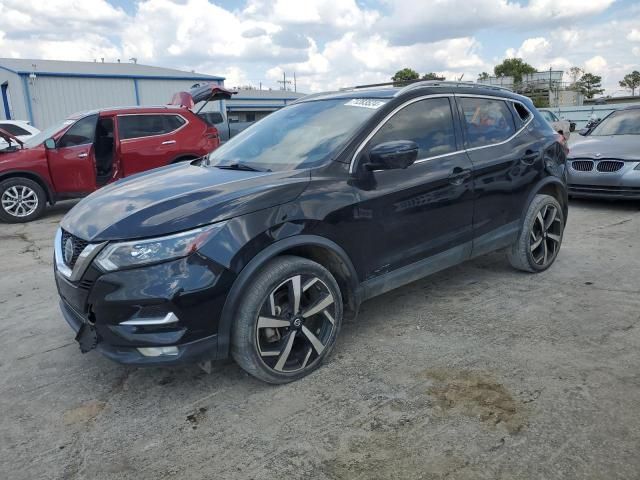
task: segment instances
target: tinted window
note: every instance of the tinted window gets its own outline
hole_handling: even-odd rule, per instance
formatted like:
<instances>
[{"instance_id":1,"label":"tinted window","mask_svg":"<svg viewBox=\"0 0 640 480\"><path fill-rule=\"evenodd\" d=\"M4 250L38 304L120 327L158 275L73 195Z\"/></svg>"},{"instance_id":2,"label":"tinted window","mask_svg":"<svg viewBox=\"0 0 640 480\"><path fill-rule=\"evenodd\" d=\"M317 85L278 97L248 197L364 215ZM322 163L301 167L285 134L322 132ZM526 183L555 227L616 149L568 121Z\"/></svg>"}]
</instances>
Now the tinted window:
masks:
<instances>
[{"instance_id":1,"label":"tinted window","mask_svg":"<svg viewBox=\"0 0 640 480\"><path fill-rule=\"evenodd\" d=\"M198 115L202 118L202 119L210 125L214 125L217 124L222 123L225 121L224 120L221 113L219 112L203 112Z\"/></svg>"},{"instance_id":2,"label":"tinted window","mask_svg":"<svg viewBox=\"0 0 640 480\"><path fill-rule=\"evenodd\" d=\"M57 146L61 148L94 143L95 134L97 119L97 115L91 115L78 120L75 124L71 126L58 142Z\"/></svg>"},{"instance_id":3,"label":"tinted window","mask_svg":"<svg viewBox=\"0 0 640 480\"><path fill-rule=\"evenodd\" d=\"M416 142L419 147L418 159L423 159L456 151L456 145L453 118L449 101L446 97L422 100L409 105L393 116L374 136L369 144L370 147L386 142L400 140L410 140Z\"/></svg>"},{"instance_id":4,"label":"tinted window","mask_svg":"<svg viewBox=\"0 0 640 480\"><path fill-rule=\"evenodd\" d=\"M529 119L531 117L531 113L528 109L518 102L513 102L513 105L521 124L526 123Z\"/></svg>"},{"instance_id":5,"label":"tinted window","mask_svg":"<svg viewBox=\"0 0 640 480\"><path fill-rule=\"evenodd\" d=\"M625 110L614 112L608 116L599 124L595 128L591 134L595 136L618 135L640 135L640 109L633 109L631 110Z\"/></svg>"},{"instance_id":6,"label":"tinted window","mask_svg":"<svg viewBox=\"0 0 640 480\"><path fill-rule=\"evenodd\" d=\"M515 126L512 114L504 101L476 98L461 98L460 101L465 119L468 143L470 147L484 146L498 143L507 139L515 133Z\"/></svg>"},{"instance_id":7,"label":"tinted window","mask_svg":"<svg viewBox=\"0 0 640 480\"><path fill-rule=\"evenodd\" d=\"M118 116L119 135L121 139L139 138L169 133L182 126L185 122L182 118L176 115L153 115L155 114L145 115L126 115Z\"/></svg>"},{"instance_id":8,"label":"tinted window","mask_svg":"<svg viewBox=\"0 0 640 480\"><path fill-rule=\"evenodd\" d=\"M11 134L15 136L28 135L30 135L30 132L14 124L0 124L0 128Z\"/></svg>"}]
</instances>

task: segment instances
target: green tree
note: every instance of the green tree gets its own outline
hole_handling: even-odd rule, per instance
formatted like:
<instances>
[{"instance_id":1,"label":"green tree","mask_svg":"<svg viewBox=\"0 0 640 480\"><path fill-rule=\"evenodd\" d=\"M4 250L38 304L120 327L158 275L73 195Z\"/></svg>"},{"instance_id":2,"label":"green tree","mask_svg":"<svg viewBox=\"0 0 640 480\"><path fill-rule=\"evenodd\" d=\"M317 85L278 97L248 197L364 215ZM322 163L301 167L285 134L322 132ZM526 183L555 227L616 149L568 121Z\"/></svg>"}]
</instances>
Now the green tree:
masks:
<instances>
[{"instance_id":1,"label":"green tree","mask_svg":"<svg viewBox=\"0 0 640 480\"><path fill-rule=\"evenodd\" d=\"M433 72L430 72L425 74L420 78L423 80L431 80L444 81L445 77Z\"/></svg>"},{"instance_id":2,"label":"green tree","mask_svg":"<svg viewBox=\"0 0 640 480\"><path fill-rule=\"evenodd\" d=\"M584 94L586 98L591 99L597 94L601 94L605 90L601 86L602 77L590 73L586 73L575 83L580 92Z\"/></svg>"},{"instance_id":3,"label":"green tree","mask_svg":"<svg viewBox=\"0 0 640 480\"><path fill-rule=\"evenodd\" d=\"M418 73L414 70L410 68L403 68L395 73L395 74L391 79L395 82L404 82L418 80L420 77Z\"/></svg>"},{"instance_id":4,"label":"green tree","mask_svg":"<svg viewBox=\"0 0 640 480\"><path fill-rule=\"evenodd\" d=\"M640 85L640 72L634 69L634 71L624 76L623 80L619 82L620 86L631 90L632 96L635 96L635 91Z\"/></svg>"},{"instance_id":5,"label":"green tree","mask_svg":"<svg viewBox=\"0 0 640 480\"><path fill-rule=\"evenodd\" d=\"M478 81L481 81L488 80L490 76L490 74L486 72L483 72L478 75Z\"/></svg>"},{"instance_id":6,"label":"green tree","mask_svg":"<svg viewBox=\"0 0 640 480\"><path fill-rule=\"evenodd\" d=\"M506 76L512 76L514 80L514 84L518 84L522 83L522 77L526 74L531 74L537 72L536 68L525 62L520 58L508 58L494 67L494 74L499 77Z\"/></svg>"}]
</instances>

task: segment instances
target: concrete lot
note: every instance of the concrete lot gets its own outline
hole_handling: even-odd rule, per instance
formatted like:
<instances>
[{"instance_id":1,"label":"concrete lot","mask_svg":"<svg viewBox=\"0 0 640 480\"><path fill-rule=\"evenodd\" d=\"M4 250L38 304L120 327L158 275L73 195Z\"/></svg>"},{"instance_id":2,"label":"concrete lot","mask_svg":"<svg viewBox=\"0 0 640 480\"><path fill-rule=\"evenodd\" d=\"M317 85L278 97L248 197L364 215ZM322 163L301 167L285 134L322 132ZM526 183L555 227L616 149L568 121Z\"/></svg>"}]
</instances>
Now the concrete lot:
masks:
<instances>
[{"instance_id":1,"label":"concrete lot","mask_svg":"<svg viewBox=\"0 0 640 480\"><path fill-rule=\"evenodd\" d=\"M231 362L217 365L209 376L194 367L175 369L133 369L111 363L94 352L82 356L58 310L51 269L52 239L58 220L72 204L60 204L43 219L29 225L0 225L0 477L4 479L115 478L257 479L275 478L366 479L553 479L640 479L640 203L577 202L572 203L564 244L555 266L540 276L513 272L502 253L489 255L365 303L358 321L345 325L334 354L322 369L301 382L279 387L267 386L246 375Z\"/></svg>"}]
</instances>

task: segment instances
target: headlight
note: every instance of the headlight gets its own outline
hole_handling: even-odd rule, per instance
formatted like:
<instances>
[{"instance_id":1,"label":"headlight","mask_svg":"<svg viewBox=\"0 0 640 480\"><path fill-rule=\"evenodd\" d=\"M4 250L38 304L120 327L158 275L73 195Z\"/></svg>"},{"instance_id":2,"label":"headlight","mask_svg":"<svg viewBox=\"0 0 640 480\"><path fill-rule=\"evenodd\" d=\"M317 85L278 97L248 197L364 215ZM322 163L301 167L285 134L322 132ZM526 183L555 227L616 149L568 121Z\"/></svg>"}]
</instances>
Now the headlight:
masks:
<instances>
[{"instance_id":1,"label":"headlight","mask_svg":"<svg viewBox=\"0 0 640 480\"><path fill-rule=\"evenodd\" d=\"M226 222L221 222L200 228L167 236L135 241L115 243L108 245L98 256L95 261L103 270L110 271L147 264L160 262L184 257L196 251L208 240L214 235L219 232Z\"/></svg>"}]
</instances>

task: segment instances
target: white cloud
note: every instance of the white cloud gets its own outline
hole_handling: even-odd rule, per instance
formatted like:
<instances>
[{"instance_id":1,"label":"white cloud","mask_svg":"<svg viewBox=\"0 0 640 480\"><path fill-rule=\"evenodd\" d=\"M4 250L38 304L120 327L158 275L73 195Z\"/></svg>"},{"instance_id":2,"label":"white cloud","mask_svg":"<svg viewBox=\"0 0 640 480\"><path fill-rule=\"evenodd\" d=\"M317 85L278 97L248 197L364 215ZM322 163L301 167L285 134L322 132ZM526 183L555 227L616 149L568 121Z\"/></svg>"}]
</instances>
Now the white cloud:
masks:
<instances>
[{"instance_id":1,"label":"white cloud","mask_svg":"<svg viewBox=\"0 0 640 480\"><path fill-rule=\"evenodd\" d=\"M89 60L104 57L108 61L137 57L139 62L227 76L227 85L266 82L275 87L283 72L298 74L298 86L304 90L321 90L355 84L388 81L396 70L410 66L421 73L436 72L450 78L474 79L480 71L491 71L506 49L507 56L518 56L540 69L582 66L602 75L606 87L617 88L617 80L637 66L640 47L629 48L629 41L640 41L640 33L633 7L618 21L601 22L596 29L584 24L609 8L614 0L531 0L527 2L512 0L443 0L416 3L403 0L248 0L233 9L214 4L214 0L139 0L128 12L105 0L0 0L0 56ZM510 45L495 41L505 32L519 40ZM487 47L477 39L491 37Z\"/></svg>"},{"instance_id":2,"label":"white cloud","mask_svg":"<svg viewBox=\"0 0 640 480\"><path fill-rule=\"evenodd\" d=\"M589 59L584 62L585 68L588 72L597 73L595 74L600 74L606 71L608 64L606 59L600 55L597 55Z\"/></svg>"}]
</instances>

